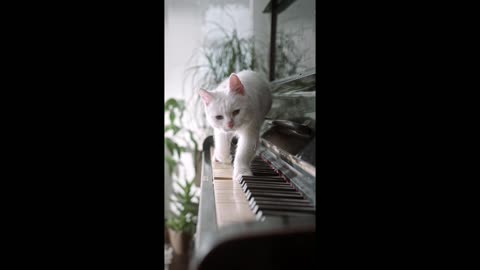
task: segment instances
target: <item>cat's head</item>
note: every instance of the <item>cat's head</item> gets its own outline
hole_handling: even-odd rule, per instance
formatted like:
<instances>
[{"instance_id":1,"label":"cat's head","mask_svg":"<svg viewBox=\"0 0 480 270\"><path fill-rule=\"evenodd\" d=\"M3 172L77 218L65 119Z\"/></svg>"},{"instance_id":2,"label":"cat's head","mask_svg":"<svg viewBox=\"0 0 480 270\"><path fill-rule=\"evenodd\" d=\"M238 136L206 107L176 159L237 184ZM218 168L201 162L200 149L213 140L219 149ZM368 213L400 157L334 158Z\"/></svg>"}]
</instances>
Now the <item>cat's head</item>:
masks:
<instances>
[{"instance_id":1,"label":"cat's head","mask_svg":"<svg viewBox=\"0 0 480 270\"><path fill-rule=\"evenodd\" d=\"M247 124L251 121L253 112L250 108L250 105L246 96L245 93L249 89L246 89L236 74L231 74L228 80L228 83L220 85L219 88L225 91L218 91L212 92L202 89L199 90L199 95L202 97L205 107L206 116L207 120L212 127L227 132L236 130Z\"/></svg>"}]
</instances>

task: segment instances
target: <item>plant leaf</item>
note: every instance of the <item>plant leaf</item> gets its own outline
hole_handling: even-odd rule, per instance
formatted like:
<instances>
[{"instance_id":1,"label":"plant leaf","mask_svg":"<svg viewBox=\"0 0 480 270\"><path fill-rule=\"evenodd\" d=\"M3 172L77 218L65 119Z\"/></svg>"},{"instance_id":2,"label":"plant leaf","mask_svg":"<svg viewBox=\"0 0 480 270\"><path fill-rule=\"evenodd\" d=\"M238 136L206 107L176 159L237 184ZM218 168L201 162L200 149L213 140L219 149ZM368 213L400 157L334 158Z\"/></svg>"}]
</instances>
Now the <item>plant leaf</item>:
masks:
<instances>
[{"instance_id":1,"label":"plant leaf","mask_svg":"<svg viewBox=\"0 0 480 270\"><path fill-rule=\"evenodd\" d=\"M171 175L175 172L175 168L177 164L177 162L175 160L168 156L165 156L165 160L167 161L167 165L169 170L169 174Z\"/></svg>"}]
</instances>

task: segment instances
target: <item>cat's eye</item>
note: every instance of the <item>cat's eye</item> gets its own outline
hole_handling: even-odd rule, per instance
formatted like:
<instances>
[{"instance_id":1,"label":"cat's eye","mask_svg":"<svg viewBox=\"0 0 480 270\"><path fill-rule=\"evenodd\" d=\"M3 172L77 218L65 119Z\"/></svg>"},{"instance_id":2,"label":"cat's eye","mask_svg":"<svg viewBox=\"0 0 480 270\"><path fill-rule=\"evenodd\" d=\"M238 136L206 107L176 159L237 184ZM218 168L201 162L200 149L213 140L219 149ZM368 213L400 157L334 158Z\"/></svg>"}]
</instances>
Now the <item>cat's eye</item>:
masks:
<instances>
[{"instance_id":1,"label":"cat's eye","mask_svg":"<svg viewBox=\"0 0 480 270\"><path fill-rule=\"evenodd\" d=\"M223 118L223 116L219 115L217 115L216 118L218 120L222 120Z\"/></svg>"},{"instance_id":2,"label":"cat's eye","mask_svg":"<svg viewBox=\"0 0 480 270\"><path fill-rule=\"evenodd\" d=\"M233 115L237 115L239 113L240 109L235 110L233 111Z\"/></svg>"}]
</instances>

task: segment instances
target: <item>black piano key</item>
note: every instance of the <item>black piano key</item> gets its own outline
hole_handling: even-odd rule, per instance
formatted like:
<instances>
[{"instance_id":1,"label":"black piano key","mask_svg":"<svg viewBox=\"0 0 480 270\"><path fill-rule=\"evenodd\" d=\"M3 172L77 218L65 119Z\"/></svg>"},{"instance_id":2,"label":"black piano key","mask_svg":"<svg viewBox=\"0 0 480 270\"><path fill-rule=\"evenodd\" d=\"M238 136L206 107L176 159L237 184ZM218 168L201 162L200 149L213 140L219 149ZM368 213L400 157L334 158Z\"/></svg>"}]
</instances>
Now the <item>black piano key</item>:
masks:
<instances>
[{"instance_id":1,"label":"black piano key","mask_svg":"<svg viewBox=\"0 0 480 270\"><path fill-rule=\"evenodd\" d=\"M303 224L301 225L308 224L315 224L316 220L316 219L315 215L306 215L304 216L268 216L268 219L269 223L274 224L281 224L284 226L294 225ZM266 218L265 217L261 217L260 221L266 220Z\"/></svg>"},{"instance_id":2,"label":"black piano key","mask_svg":"<svg viewBox=\"0 0 480 270\"><path fill-rule=\"evenodd\" d=\"M311 205L311 203L310 201L303 198L285 198L273 197L275 198L269 197L255 197L257 198L251 197L253 198L249 199L249 204L254 204L258 202L259 203L265 202L267 203L271 202L288 203L295 203L307 205Z\"/></svg>"},{"instance_id":3,"label":"black piano key","mask_svg":"<svg viewBox=\"0 0 480 270\"><path fill-rule=\"evenodd\" d=\"M271 168L272 167L268 164L262 161L263 162L259 162L253 161L249 164L252 166L256 166L261 167Z\"/></svg>"},{"instance_id":4,"label":"black piano key","mask_svg":"<svg viewBox=\"0 0 480 270\"><path fill-rule=\"evenodd\" d=\"M255 195L256 194L260 195L264 193L270 193L295 194L299 194L301 198L303 198L302 194L296 190L292 188L293 189L287 190L270 190L272 191L261 189L251 188L247 190L249 191Z\"/></svg>"},{"instance_id":5,"label":"black piano key","mask_svg":"<svg viewBox=\"0 0 480 270\"><path fill-rule=\"evenodd\" d=\"M245 180L248 181L263 181L276 182L280 181L281 182L287 182L284 177L278 176L245 176Z\"/></svg>"},{"instance_id":6,"label":"black piano key","mask_svg":"<svg viewBox=\"0 0 480 270\"><path fill-rule=\"evenodd\" d=\"M243 187L247 190L266 190L266 191L270 190L275 191L277 190L290 191L294 192L297 191L296 189L290 186L284 186L266 185L262 185L248 184Z\"/></svg>"},{"instance_id":7,"label":"black piano key","mask_svg":"<svg viewBox=\"0 0 480 270\"><path fill-rule=\"evenodd\" d=\"M291 184L285 181L270 181L252 180L247 180L243 182L243 184L248 185L252 185L269 186L289 186L293 187Z\"/></svg>"},{"instance_id":8,"label":"black piano key","mask_svg":"<svg viewBox=\"0 0 480 270\"><path fill-rule=\"evenodd\" d=\"M310 205L311 203L311 202L305 199L300 199L282 198L252 198L251 202L253 203L256 202L260 203L263 202L276 202L283 203L281 202L288 203L294 203Z\"/></svg>"},{"instance_id":9,"label":"black piano key","mask_svg":"<svg viewBox=\"0 0 480 270\"><path fill-rule=\"evenodd\" d=\"M263 206L288 206L309 207L313 207L313 205L311 202L304 200L296 200L296 202L293 198L292 202L281 202L262 200L256 200L253 196L248 202L249 207L253 210L257 205L261 210L262 205ZM278 200L280 198L268 198L271 199L276 199Z\"/></svg>"},{"instance_id":10,"label":"black piano key","mask_svg":"<svg viewBox=\"0 0 480 270\"><path fill-rule=\"evenodd\" d=\"M240 183L247 182L261 181L276 182L286 182L284 178L277 176L271 176L267 177L263 176L264 177L252 176L242 176Z\"/></svg>"},{"instance_id":11,"label":"black piano key","mask_svg":"<svg viewBox=\"0 0 480 270\"><path fill-rule=\"evenodd\" d=\"M251 167L251 170L254 176L255 175L262 174L266 175L267 174L272 176L276 176L280 175L273 170L257 169L252 169Z\"/></svg>"},{"instance_id":12,"label":"black piano key","mask_svg":"<svg viewBox=\"0 0 480 270\"><path fill-rule=\"evenodd\" d=\"M278 187L293 187L290 183L284 182L277 182L259 181L245 181L240 185L253 186L262 186L269 187L267 186Z\"/></svg>"},{"instance_id":13,"label":"black piano key","mask_svg":"<svg viewBox=\"0 0 480 270\"><path fill-rule=\"evenodd\" d=\"M267 177L274 176L278 176L280 175L274 172L260 171L251 170L251 171L254 177L255 176L263 176Z\"/></svg>"},{"instance_id":14,"label":"black piano key","mask_svg":"<svg viewBox=\"0 0 480 270\"><path fill-rule=\"evenodd\" d=\"M260 167L252 166L249 168L256 171L260 171L271 172L275 173L277 172L273 169L268 167L262 167L264 166Z\"/></svg>"},{"instance_id":15,"label":"black piano key","mask_svg":"<svg viewBox=\"0 0 480 270\"><path fill-rule=\"evenodd\" d=\"M262 163L256 162L251 162L250 164L251 168L255 167L256 168L262 168L271 169L273 168L269 165L263 162Z\"/></svg>"},{"instance_id":16,"label":"black piano key","mask_svg":"<svg viewBox=\"0 0 480 270\"><path fill-rule=\"evenodd\" d=\"M312 204L305 204L291 203L279 202L266 204L262 203L259 203L254 200L250 200L248 203L249 208L255 213L259 210L273 210L272 208L284 210L284 211L289 210L287 209L293 210L298 208L308 210L315 211L315 209ZM279 208L274 208L277 207Z\"/></svg>"},{"instance_id":17,"label":"black piano key","mask_svg":"<svg viewBox=\"0 0 480 270\"><path fill-rule=\"evenodd\" d=\"M302 206L309 207L314 205L309 201L304 199L293 199L271 198L257 198L253 197L248 201L248 205L252 208L258 205L260 206L263 205L272 205L283 206L281 205L290 206Z\"/></svg>"},{"instance_id":18,"label":"black piano key","mask_svg":"<svg viewBox=\"0 0 480 270\"><path fill-rule=\"evenodd\" d=\"M261 176L247 175L242 176L246 179L256 180L261 179L284 179L283 177L278 175L268 176Z\"/></svg>"},{"instance_id":19,"label":"black piano key","mask_svg":"<svg viewBox=\"0 0 480 270\"><path fill-rule=\"evenodd\" d=\"M264 205L267 206L296 206L313 207L311 203L307 201L308 202L286 202L268 201L258 201L254 200L252 204L253 205L259 205L260 207Z\"/></svg>"},{"instance_id":20,"label":"black piano key","mask_svg":"<svg viewBox=\"0 0 480 270\"><path fill-rule=\"evenodd\" d=\"M269 164L264 162L260 163L257 163L253 162L249 165L253 166L264 167L270 169L275 169L275 167L273 167L273 166Z\"/></svg>"},{"instance_id":21,"label":"black piano key","mask_svg":"<svg viewBox=\"0 0 480 270\"><path fill-rule=\"evenodd\" d=\"M277 211L294 212L298 212L314 214L315 212L315 208L311 206L271 206L273 205L268 206L264 205L257 205L252 209L255 214L259 211Z\"/></svg>"},{"instance_id":22,"label":"black piano key","mask_svg":"<svg viewBox=\"0 0 480 270\"><path fill-rule=\"evenodd\" d=\"M244 175L248 178L254 179L263 178L270 178L274 179L283 178L283 177L277 174L278 175L266 176L260 176L248 175Z\"/></svg>"},{"instance_id":23,"label":"black piano key","mask_svg":"<svg viewBox=\"0 0 480 270\"><path fill-rule=\"evenodd\" d=\"M245 192L248 190L256 190L263 191L261 190L268 191L276 192L279 191L290 191L294 192L296 191L293 187L287 186L271 186L253 185L246 185L242 187L243 191Z\"/></svg>"},{"instance_id":24,"label":"black piano key","mask_svg":"<svg viewBox=\"0 0 480 270\"><path fill-rule=\"evenodd\" d=\"M269 182L274 183L272 182L282 183L286 183L288 182L284 180L286 179L280 178L274 178L268 177L264 177L256 179L246 178L241 179L245 182L249 182L254 183L258 181L259 182Z\"/></svg>"},{"instance_id":25,"label":"black piano key","mask_svg":"<svg viewBox=\"0 0 480 270\"><path fill-rule=\"evenodd\" d=\"M271 169L266 169L252 168L252 167L250 168L253 174L254 172L261 173L270 173L275 175L275 176L279 175L278 173Z\"/></svg>"},{"instance_id":26,"label":"black piano key","mask_svg":"<svg viewBox=\"0 0 480 270\"><path fill-rule=\"evenodd\" d=\"M253 174L254 173L269 173L273 175L271 176L279 176L279 173L275 172L274 170L262 169L250 168Z\"/></svg>"},{"instance_id":27,"label":"black piano key","mask_svg":"<svg viewBox=\"0 0 480 270\"><path fill-rule=\"evenodd\" d=\"M250 164L250 168L262 169L275 170L272 167L267 164L263 163L257 163L253 162L251 163Z\"/></svg>"},{"instance_id":28,"label":"black piano key","mask_svg":"<svg viewBox=\"0 0 480 270\"><path fill-rule=\"evenodd\" d=\"M292 187L289 183L283 182L267 182L260 181L256 182L241 182L241 187L247 186L250 185L258 185L265 186L282 187Z\"/></svg>"},{"instance_id":29,"label":"black piano key","mask_svg":"<svg viewBox=\"0 0 480 270\"><path fill-rule=\"evenodd\" d=\"M255 176L275 176L279 175L277 173L265 172L258 172L252 171L252 174Z\"/></svg>"},{"instance_id":30,"label":"black piano key","mask_svg":"<svg viewBox=\"0 0 480 270\"><path fill-rule=\"evenodd\" d=\"M240 185L245 185L254 184L261 185L286 186L291 186L291 184L287 182L283 181L252 181L249 180L245 181L240 181Z\"/></svg>"},{"instance_id":31,"label":"black piano key","mask_svg":"<svg viewBox=\"0 0 480 270\"><path fill-rule=\"evenodd\" d=\"M285 182L285 179L283 177L279 176L251 176L243 175L242 178L246 180L250 180L255 181L255 180L268 181L281 181Z\"/></svg>"},{"instance_id":32,"label":"black piano key","mask_svg":"<svg viewBox=\"0 0 480 270\"><path fill-rule=\"evenodd\" d=\"M241 185L241 188L245 191L251 189L272 190L290 190L294 189L290 186L288 185L257 185L249 183L245 183Z\"/></svg>"},{"instance_id":33,"label":"black piano key","mask_svg":"<svg viewBox=\"0 0 480 270\"><path fill-rule=\"evenodd\" d=\"M253 192L249 190L248 192L247 190L247 198L248 200L253 197L257 198L297 198L299 199L304 197L299 193L289 192L290 193L274 192L263 192L255 191Z\"/></svg>"},{"instance_id":34,"label":"black piano key","mask_svg":"<svg viewBox=\"0 0 480 270\"><path fill-rule=\"evenodd\" d=\"M259 171L251 170L251 171L254 177L255 176L278 176L280 175L274 172L263 171Z\"/></svg>"},{"instance_id":35,"label":"black piano key","mask_svg":"<svg viewBox=\"0 0 480 270\"><path fill-rule=\"evenodd\" d=\"M270 198L303 198L303 196L301 193L293 191L275 190L261 190L251 189L244 192L248 200L249 198L247 197L261 198L265 198L263 197Z\"/></svg>"},{"instance_id":36,"label":"black piano key","mask_svg":"<svg viewBox=\"0 0 480 270\"><path fill-rule=\"evenodd\" d=\"M296 212L291 212L271 211L258 211L256 215L256 219L259 221L264 221L268 219L268 220L276 218L300 218L315 217L315 215L313 214L304 213Z\"/></svg>"},{"instance_id":37,"label":"black piano key","mask_svg":"<svg viewBox=\"0 0 480 270\"><path fill-rule=\"evenodd\" d=\"M252 172L253 174L253 172L264 173L270 173L276 175L274 176L278 176L280 174L271 169L262 169L254 168L250 168Z\"/></svg>"},{"instance_id":38,"label":"black piano key","mask_svg":"<svg viewBox=\"0 0 480 270\"><path fill-rule=\"evenodd\" d=\"M250 183L258 183L256 182L270 183L274 184L275 183L285 183L289 184L291 182L286 181L284 178L280 177L271 177L273 176L267 177L259 177L254 179L247 177L242 176L245 177L241 179L242 181Z\"/></svg>"},{"instance_id":39,"label":"black piano key","mask_svg":"<svg viewBox=\"0 0 480 270\"><path fill-rule=\"evenodd\" d=\"M257 213L257 219L259 215L261 217L276 216L313 216L316 214L314 213L295 212L289 211L283 211L265 210L259 210Z\"/></svg>"}]
</instances>

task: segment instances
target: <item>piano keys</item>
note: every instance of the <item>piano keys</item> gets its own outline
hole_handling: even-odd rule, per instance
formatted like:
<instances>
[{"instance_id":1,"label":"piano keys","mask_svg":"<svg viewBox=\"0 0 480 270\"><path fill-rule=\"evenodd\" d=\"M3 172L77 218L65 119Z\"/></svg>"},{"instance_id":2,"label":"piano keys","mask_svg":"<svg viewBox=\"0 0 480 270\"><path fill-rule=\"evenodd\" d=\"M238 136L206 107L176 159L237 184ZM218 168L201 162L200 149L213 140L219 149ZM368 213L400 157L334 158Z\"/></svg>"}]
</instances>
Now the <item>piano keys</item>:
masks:
<instances>
[{"instance_id":1,"label":"piano keys","mask_svg":"<svg viewBox=\"0 0 480 270\"><path fill-rule=\"evenodd\" d=\"M231 178L233 169L231 164L223 164L214 160L212 155L213 182L215 199L216 201L217 223L219 227L234 223L255 221L263 221L271 216L302 216L315 215L315 208L286 178L276 171L258 156L255 157L250 166L253 176L243 176L239 184ZM214 153L213 149L209 152Z\"/></svg>"},{"instance_id":2,"label":"piano keys","mask_svg":"<svg viewBox=\"0 0 480 270\"><path fill-rule=\"evenodd\" d=\"M313 249L315 233L315 200L311 195L315 193L314 189L309 191L314 185L314 177L303 169L304 165L300 166L289 164L281 159L282 155L267 147L268 143L263 141L259 153L251 163L252 176L242 176L240 183L232 179L233 168L231 164L224 164L217 162L213 159L213 137L208 137L204 143L204 149L199 216L196 236L194 257L190 269L291 269L293 261L311 261L313 257ZM255 261L253 266L248 261Z\"/></svg>"},{"instance_id":3,"label":"piano keys","mask_svg":"<svg viewBox=\"0 0 480 270\"><path fill-rule=\"evenodd\" d=\"M215 161L212 156L213 182L215 201L215 206L218 228L230 224L255 220L255 216L248 206L248 202L245 197L240 185L236 181L232 180L233 168L231 164L223 164ZM212 148L211 153L214 152Z\"/></svg>"}]
</instances>

